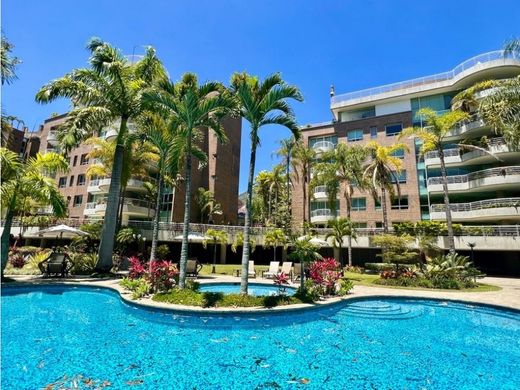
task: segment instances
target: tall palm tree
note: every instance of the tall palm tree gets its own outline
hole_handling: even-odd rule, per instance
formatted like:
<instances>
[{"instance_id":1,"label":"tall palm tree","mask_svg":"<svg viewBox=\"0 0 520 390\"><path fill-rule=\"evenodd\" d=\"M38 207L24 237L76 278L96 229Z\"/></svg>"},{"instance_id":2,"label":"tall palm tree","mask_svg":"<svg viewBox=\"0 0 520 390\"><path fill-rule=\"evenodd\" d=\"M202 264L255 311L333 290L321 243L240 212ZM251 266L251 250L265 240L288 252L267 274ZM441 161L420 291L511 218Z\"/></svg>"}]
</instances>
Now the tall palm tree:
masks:
<instances>
[{"instance_id":1,"label":"tall palm tree","mask_svg":"<svg viewBox=\"0 0 520 390\"><path fill-rule=\"evenodd\" d=\"M157 182L154 186L155 194L155 212L153 220L151 252L150 253L150 262L156 259L156 253L159 233L160 209L163 189L166 184L171 185L175 185L178 179L180 170L184 160L185 145L186 141L181 130L176 121L169 121L164 117L158 114L150 112L139 122L140 136L147 140L150 144L154 146L159 157L157 164L158 173L157 176ZM194 148L194 154L203 159L203 154L198 148Z\"/></svg>"},{"instance_id":2,"label":"tall palm tree","mask_svg":"<svg viewBox=\"0 0 520 390\"><path fill-rule=\"evenodd\" d=\"M329 221L328 226L333 230L326 235L326 239L333 238L333 243L334 247L338 247L339 249L340 258L338 259L342 267L344 264L341 257L341 251L343 243L343 237L346 236L351 239L357 239L357 236L355 226L353 222L350 218L340 218L333 220ZM352 267L352 254L350 252L348 256L348 265ZM349 247L349 252L352 249Z\"/></svg>"},{"instance_id":3,"label":"tall palm tree","mask_svg":"<svg viewBox=\"0 0 520 390\"><path fill-rule=\"evenodd\" d=\"M142 95L144 90L152 84L166 77L166 73L153 48L148 47L143 58L135 63L128 61L119 50L98 38L92 38L86 47L90 52L90 68L75 69L70 73L43 86L36 95L36 100L41 103L47 103L63 97L72 99L73 107L65 123L60 128L57 136L64 150L69 150L102 128L118 122L117 144L115 149L107 204L96 270L100 272L111 271L114 237L116 229L125 146L124 141L129 131L128 124L139 119L144 111Z\"/></svg>"},{"instance_id":4,"label":"tall palm tree","mask_svg":"<svg viewBox=\"0 0 520 390\"><path fill-rule=\"evenodd\" d=\"M408 145L401 143L396 143L390 146L382 146L375 141L371 141L365 146L371 156L371 160L365 165L363 175L368 182L374 199L379 197L378 191L379 191L383 217L383 227L384 233L388 233L387 196L387 191L392 197L395 194L394 183L397 190L397 196L400 197L399 175L402 170L403 164L402 160L392 155L399 151L409 151Z\"/></svg>"},{"instance_id":5,"label":"tall palm tree","mask_svg":"<svg viewBox=\"0 0 520 390\"><path fill-rule=\"evenodd\" d=\"M216 202L215 196L211 190L207 190L201 186L197 191L196 198L198 204L200 209L201 223L210 223L215 215L222 215L222 207L220 203ZM207 217L207 219L204 218Z\"/></svg>"},{"instance_id":6,"label":"tall palm tree","mask_svg":"<svg viewBox=\"0 0 520 390\"><path fill-rule=\"evenodd\" d=\"M15 72L17 65L21 63L20 59L15 56L11 55L14 45L9 42L6 37L2 33L1 40L0 52L1 56L1 66L0 70L1 78L1 84L4 85L5 83L9 84L18 78Z\"/></svg>"},{"instance_id":7,"label":"tall palm tree","mask_svg":"<svg viewBox=\"0 0 520 390\"><path fill-rule=\"evenodd\" d=\"M1 177L1 200L2 210L5 214L4 228L1 237L1 268L2 276L8 259L9 239L13 219L16 213L21 208L20 199L31 199L41 205L51 205L55 215L60 217L66 215L67 206L54 180L50 175L68 170L68 162L63 156L53 153L39 154L23 163L15 153L4 148L0 148L0 160L2 168Z\"/></svg>"},{"instance_id":8,"label":"tall palm tree","mask_svg":"<svg viewBox=\"0 0 520 390\"><path fill-rule=\"evenodd\" d=\"M302 142L297 142L294 148L293 162L295 177L298 183L301 179L303 201L302 205L303 219L304 226L307 221L306 209L308 210L310 218L309 198L307 191L310 180L310 176L311 166L316 159L316 152Z\"/></svg>"},{"instance_id":9,"label":"tall palm tree","mask_svg":"<svg viewBox=\"0 0 520 390\"><path fill-rule=\"evenodd\" d=\"M182 130L182 136L186 141L184 145L185 166L184 171L185 201L184 210L183 237L181 249L179 284L180 289L185 287L191 202L191 177L194 140L200 139L203 127L212 130L220 142L225 142L227 138L220 122L225 115L233 108L234 102L225 88L218 82L208 82L199 86L197 78L194 74L186 73L179 84L175 84L168 80L161 82L157 89L149 91L144 95L147 104L156 108L169 117Z\"/></svg>"},{"instance_id":10,"label":"tall palm tree","mask_svg":"<svg viewBox=\"0 0 520 390\"><path fill-rule=\"evenodd\" d=\"M296 142L294 137L289 137L280 141L280 148L276 151L276 155L282 159L281 163L285 168L286 192L287 209L285 218L287 219L286 225L288 226L290 232L291 220L292 205L291 188L291 179L290 174L292 159L294 151L295 143Z\"/></svg>"},{"instance_id":11,"label":"tall palm tree","mask_svg":"<svg viewBox=\"0 0 520 390\"><path fill-rule=\"evenodd\" d=\"M269 231L265 234L264 241L264 247L273 247L273 261L277 261L276 256L276 250L278 246L282 246L285 248L288 242L288 238L287 237L282 229L274 229Z\"/></svg>"},{"instance_id":12,"label":"tall palm tree","mask_svg":"<svg viewBox=\"0 0 520 390\"><path fill-rule=\"evenodd\" d=\"M251 151L249 168L244 229L244 248L242 256L242 275L240 292L247 295L248 287L249 241L250 232L253 186L257 147L260 143L259 131L261 127L273 124L284 126L291 131L297 140L300 136L300 132L295 120L294 113L287 100L292 99L303 102L303 97L297 87L286 84L278 73L268 77L262 82L257 78L244 73L237 73L232 76L231 88L236 98L240 115L249 122L250 126Z\"/></svg>"},{"instance_id":13,"label":"tall palm tree","mask_svg":"<svg viewBox=\"0 0 520 390\"><path fill-rule=\"evenodd\" d=\"M448 245L450 252L454 252L455 248L452 218L449 199L447 176L444 152L443 148L450 131L459 123L469 118L468 114L460 110L456 110L439 115L431 109L427 108L419 109L417 114L422 118L427 127L415 127L404 129L399 138L407 136L414 136L420 139L422 142L419 153L424 154L430 151L437 151L439 157L444 196L445 211L447 224L448 236ZM459 144L460 147L471 148L476 148L475 146L464 144ZM477 148L483 151L485 149Z\"/></svg>"},{"instance_id":14,"label":"tall palm tree","mask_svg":"<svg viewBox=\"0 0 520 390\"><path fill-rule=\"evenodd\" d=\"M278 226L279 207L280 194L282 190L283 186L283 181L284 179L282 175L284 167L279 164L274 167L270 173L269 183L270 203L270 208L269 217L272 223L276 226Z\"/></svg>"},{"instance_id":15,"label":"tall palm tree","mask_svg":"<svg viewBox=\"0 0 520 390\"><path fill-rule=\"evenodd\" d=\"M261 202L261 216L262 224L266 226L269 222L270 198L270 189L271 177L270 172L263 170L256 175L255 179L254 186L253 190L258 197Z\"/></svg>"}]
</instances>

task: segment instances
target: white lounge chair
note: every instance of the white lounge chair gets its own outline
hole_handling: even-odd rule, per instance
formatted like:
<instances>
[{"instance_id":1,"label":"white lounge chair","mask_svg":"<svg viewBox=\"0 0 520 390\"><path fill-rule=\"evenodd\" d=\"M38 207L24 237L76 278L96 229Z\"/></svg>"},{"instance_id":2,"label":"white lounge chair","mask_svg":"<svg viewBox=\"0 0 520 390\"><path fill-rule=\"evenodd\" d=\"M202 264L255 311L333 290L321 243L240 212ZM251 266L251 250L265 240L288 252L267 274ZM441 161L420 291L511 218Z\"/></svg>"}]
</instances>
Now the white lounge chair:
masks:
<instances>
[{"instance_id":1,"label":"white lounge chair","mask_svg":"<svg viewBox=\"0 0 520 390\"><path fill-rule=\"evenodd\" d=\"M292 262L283 262L282 265L280 273L284 273L286 275L291 276L292 274Z\"/></svg>"},{"instance_id":2,"label":"white lounge chair","mask_svg":"<svg viewBox=\"0 0 520 390\"><path fill-rule=\"evenodd\" d=\"M254 263L254 259L253 261L249 261L248 272L248 277L255 278L256 278L256 272Z\"/></svg>"},{"instance_id":3,"label":"white lounge chair","mask_svg":"<svg viewBox=\"0 0 520 390\"><path fill-rule=\"evenodd\" d=\"M269 268L268 270L263 272L262 275L265 278L274 278L279 272L279 262L275 261L271 261L273 262L270 262Z\"/></svg>"}]
</instances>

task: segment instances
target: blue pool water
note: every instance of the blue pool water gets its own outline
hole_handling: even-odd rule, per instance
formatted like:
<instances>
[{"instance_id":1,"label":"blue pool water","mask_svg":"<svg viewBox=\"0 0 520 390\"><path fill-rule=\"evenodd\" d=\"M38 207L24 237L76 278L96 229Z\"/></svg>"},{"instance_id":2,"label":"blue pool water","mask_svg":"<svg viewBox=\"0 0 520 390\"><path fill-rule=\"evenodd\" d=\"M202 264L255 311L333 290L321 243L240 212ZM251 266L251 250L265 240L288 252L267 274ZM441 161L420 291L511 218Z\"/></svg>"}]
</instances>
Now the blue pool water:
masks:
<instances>
[{"instance_id":1,"label":"blue pool water","mask_svg":"<svg viewBox=\"0 0 520 390\"><path fill-rule=\"evenodd\" d=\"M373 389L520 389L520 313L450 302L404 299L383 299L357 300L337 306L289 314L263 315L183 315L145 310L123 303L115 292L94 289L44 286L28 288L4 288L2 292L2 380L2 389L41 389L54 382L54 388L102 388L110 383L109 389Z\"/></svg>"},{"instance_id":2,"label":"blue pool water","mask_svg":"<svg viewBox=\"0 0 520 390\"><path fill-rule=\"evenodd\" d=\"M198 291L205 292L220 292L225 294L238 293L240 292L240 283L208 283L206 284L201 284ZM275 295L279 293L279 288L273 284L274 285L270 285L255 283L250 283L248 287L248 292L250 295L261 296ZM296 292L296 288L285 287L285 295L292 295Z\"/></svg>"}]
</instances>

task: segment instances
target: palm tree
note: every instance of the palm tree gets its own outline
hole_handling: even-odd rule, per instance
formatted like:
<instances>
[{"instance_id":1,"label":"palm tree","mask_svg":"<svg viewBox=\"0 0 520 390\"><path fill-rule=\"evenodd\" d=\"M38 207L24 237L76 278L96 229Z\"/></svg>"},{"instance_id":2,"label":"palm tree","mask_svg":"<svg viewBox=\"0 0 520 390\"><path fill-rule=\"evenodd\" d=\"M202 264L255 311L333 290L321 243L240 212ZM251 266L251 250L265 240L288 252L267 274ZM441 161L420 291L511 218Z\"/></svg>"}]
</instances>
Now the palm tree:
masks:
<instances>
[{"instance_id":1,"label":"palm tree","mask_svg":"<svg viewBox=\"0 0 520 390\"><path fill-rule=\"evenodd\" d=\"M194 140L200 139L202 132L201 128L207 128L212 130L220 142L225 142L227 138L220 122L223 117L233 108L234 102L222 84L215 82L208 82L199 86L197 78L194 74L186 73L179 84L175 84L168 80L161 82L158 88L145 93L145 99L148 105L152 106L169 117L182 130L182 136L186 141L184 145L185 167L184 175L185 197L183 231L183 237L181 249L179 284L180 289L185 287L187 258L188 254L188 241L191 205L191 177Z\"/></svg>"},{"instance_id":2,"label":"palm tree","mask_svg":"<svg viewBox=\"0 0 520 390\"><path fill-rule=\"evenodd\" d=\"M308 236L303 239L297 239L293 241L292 246L292 251L289 257L293 260L300 261L301 267L300 288L300 292L304 294L305 288L305 280L304 264L305 264L323 257L318 253L318 247L316 246L310 241L313 237Z\"/></svg>"},{"instance_id":3,"label":"palm tree","mask_svg":"<svg viewBox=\"0 0 520 390\"><path fill-rule=\"evenodd\" d=\"M449 198L448 186L444 152L443 146L449 133L456 125L464 120L468 119L469 115L463 111L457 110L449 112L439 115L434 111L428 108L424 108L419 110L417 114L424 119L426 127L415 127L404 129L399 137L410 136L414 136L420 139L422 142L419 153L424 154L430 151L437 151L439 156L444 197L445 210L448 234L448 246L451 253L455 251L454 237L451 212ZM475 148L486 151L484 149L465 144L459 144L459 146L467 148Z\"/></svg>"},{"instance_id":4,"label":"palm tree","mask_svg":"<svg viewBox=\"0 0 520 390\"><path fill-rule=\"evenodd\" d=\"M20 210L20 199L30 199L42 205L51 205L55 215L60 217L66 214L67 206L53 178L48 176L56 173L67 171L69 162L62 156L54 153L39 154L23 163L15 153L4 148L0 148L0 160L2 168L1 177L1 204L5 215L4 228L1 237L1 269L2 275L8 260L9 238L13 219L16 212Z\"/></svg>"},{"instance_id":5,"label":"palm tree","mask_svg":"<svg viewBox=\"0 0 520 390\"><path fill-rule=\"evenodd\" d=\"M270 189L271 177L270 172L263 170L256 175L254 185L254 190L258 197L261 202L261 219L263 225L267 225L269 222L270 198Z\"/></svg>"},{"instance_id":6,"label":"palm tree","mask_svg":"<svg viewBox=\"0 0 520 390\"><path fill-rule=\"evenodd\" d=\"M228 235L226 231L212 229L208 229L205 233L205 236L209 238L204 240L203 243L205 249L209 240L214 246L213 251L213 256L212 273L215 274L216 272L216 250L218 244L223 245L227 244L228 240Z\"/></svg>"},{"instance_id":7,"label":"palm tree","mask_svg":"<svg viewBox=\"0 0 520 390\"><path fill-rule=\"evenodd\" d=\"M316 159L316 152L311 148L310 148L302 142L297 142L294 149L293 162L295 176L298 183L301 178L302 187L303 201L302 206L304 226L307 221L306 210L310 213L309 202L309 197L307 195L307 187L310 180L310 174L311 166Z\"/></svg>"},{"instance_id":8,"label":"palm tree","mask_svg":"<svg viewBox=\"0 0 520 390\"><path fill-rule=\"evenodd\" d=\"M264 238L264 247L273 247L273 261L276 261L276 250L279 245L285 247L288 242L287 237L282 229L274 229L267 232Z\"/></svg>"},{"instance_id":9,"label":"palm tree","mask_svg":"<svg viewBox=\"0 0 520 390\"><path fill-rule=\"evenodd\" d=\"M269 209L270 207L269 217L270 221L276 226L279 226L278 223L279 207L280 194L282 190L283 186L283 178L282 174L283 170L283 166L279 164L275 166L269 174L269 188L270 200Z\"/></svg>"},{"instance_id":10,"label":"palm tree","mask_svg":"<svg viewBox=\"0 0 520 390\"><path fill-rule=\"evenodd\" d=\"M154 113L148 113L139 124L141 136L154 147L159 158L157 162L158 175L157 182L153 187L155 208L155 212L153 220L151 252L150 253L150 263L155 260L159 233L160 211L163 189L166 184L173 185L177 182L180 169L184 160L185 145L186 141L181 130L175 121L168 122L164 117ZM194 153L202 159L201 153L199 149L194 147Z\"/></svg>"},{"instance_id":11,"label":"palm tree","mask_svg":"<svg viewBox=\"0 0 520 390\"><path fill-rule=\"evenodd\" d=\"M142 95L145 88L166 77L166 73L153 48L148 47L143 58L135 63L131 63L114 47L98 38L92 38L86 47L90 52L90 68L77 69L66 75L42 87L36 95L36 100L41 103L47 103L63 97L72 99L73 107L65 123L60 128L57 136L64 150L69 150L93 135L100 129L115 123L119 125L112 169L110 185L96 270L100 272L106 272L111 270L114 239L116 228L125 148L124 141L129 131L128 123L137 121L144 111Z\"/></svg>"},{"instance_id":12,"label":"palm tree","mask_svg":"<svg viewBox=\"0 0 520 390\"><path fill-rule=\"evenodd\" d=\"M201 222L204 223L206 219L203 217L207 216L207 223L212 222L215 215L222 215L222 207L220 203L216 202L213 192L202 187L199 187L197 191L196 199L200 209L201 218Z\"/></svg>"},{"instance_id":13,"label":"palm tree","mask_svg":"<svg viewBox=\"0 0 520 390\"><path fill-rule=\"evenodd\" d=\"M147 201L148 205L148 209L147 218L150 218L151 208L152 210L152 205L156 202L158 194L158 187L157 187L159 183L155 184L149 181L145 181L144 183L143 181L143 187L145 191L144 198Z\"/></svg>"},{"instance_id":14,"label":"palm tree","mask_svg":"<svg viewBox=\"0 0 520 390\"><path fill-rule=\"evenodd\" d=\"M231 84L232 90L237 100L240 116L247 120L250 124L251 151L249 169L244 230L244 248L242 256L242 275L240 292L247 295L248 285L249 243L254 175L256 158L256 151L260 141L258 133L261 127L273 124L284 126L291 131L297 140L300 136L300 132L295 120L293 110L286 100L293 99L297 101L303 101L303 97L296 86L287 85L278 73L268 77L262 83L257 78L244 73L237 73L232 76Z\"/></svg>"},{"instance_id":15,"label":"palm tree","mask_svg":"<svg viewBox=\"0 0 520 390\"><path fill-rule=\"evenodd\" d=\"M346 236L351 239L357 239L355 225L350 218L341 218L329 221L328 226L333 230L326 235L326 240L333 237L333 246L339 248L340 259L338 259L343 268L343 262L341 258L341 250L343 243L343 237ZM352 266L352 249L349 245L348 264L350 266Z\"/></svg>"},{"instance_id":16,"label":"palm tree","mask_svg":"<svg viewBox=\"0 0 520 390\"><path fill-rule=\"evenodd\" d=\"M285 167L286 193L287 209L285 217L289 232L290 232L291 222L292 199L291 194L291 183L290 172L293 154L296 141L294 137L283 139L280 142L280 148L276 151L276 155L282 158L282 162L281 165Z\"/></svg>"},{"instance_id":17,"label":"palm tree","mask_svg":"<svg viewBox=\"0 0 520 390\"><path fill-rule=\"evenodd\" d=\"M11 53L14 47L14 45L9 42L6 37L2 33L1 40L1 44L0 48L1 52L1 84L4 85L5 83L9 84L18 78L15 72L17 65L21 62L19 58L11 56Z\"/></svg>"},{"instance_id":18,"label":"palm tree","mask_svg":"<svg viewBox=\"0 0 520 390\"><path fill-rule=\"evenodd\" d=\"M371 141L365 146L371 156L371 160L364 167L363 177L367 180L374 199L379 197L378 190L380 193L380 199L383 217L383 227L384 233L388 233L387 198L386 193L389 192L391 196L394 196L394 183L397 190L397 194L400 199L400 192L399 177L403 164L402 160L392 155L399 151L409 151L408 145L401 143L396 143L390 146L383 146L374 141Z\"/></svg>"}]
</instances>

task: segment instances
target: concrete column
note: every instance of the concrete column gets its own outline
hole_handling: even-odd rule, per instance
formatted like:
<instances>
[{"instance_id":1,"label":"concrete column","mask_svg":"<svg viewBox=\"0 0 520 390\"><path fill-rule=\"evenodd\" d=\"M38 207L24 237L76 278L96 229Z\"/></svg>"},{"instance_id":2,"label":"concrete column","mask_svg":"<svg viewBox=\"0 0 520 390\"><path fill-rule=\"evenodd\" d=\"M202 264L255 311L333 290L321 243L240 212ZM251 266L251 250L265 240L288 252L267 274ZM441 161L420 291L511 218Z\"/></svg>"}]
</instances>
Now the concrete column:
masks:
<instances>
[{"instance_id":1,"label":"concrete column","mask_svg":"<svg viewBox=\"0 0 520 390\"><path fill-rule=\"evenodd\" d=\"M220 264L225 264L226 262L227 244L221 244L220 247Z\"/></svg>"}]
</instances>

